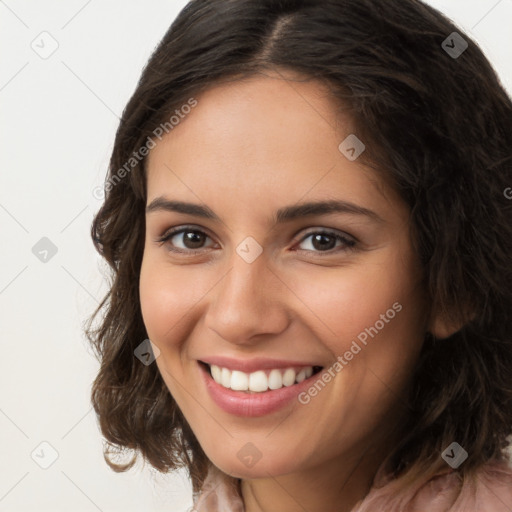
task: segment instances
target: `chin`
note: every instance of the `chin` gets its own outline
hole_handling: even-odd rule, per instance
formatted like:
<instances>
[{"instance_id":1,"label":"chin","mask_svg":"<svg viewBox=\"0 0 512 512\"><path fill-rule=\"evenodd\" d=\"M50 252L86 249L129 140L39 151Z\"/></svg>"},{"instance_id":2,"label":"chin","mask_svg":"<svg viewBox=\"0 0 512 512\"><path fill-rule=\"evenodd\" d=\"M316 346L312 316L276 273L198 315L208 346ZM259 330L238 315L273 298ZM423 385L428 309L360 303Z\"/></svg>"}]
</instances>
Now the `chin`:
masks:
<instances>
[{"instance_id":1,"label":"chin","mask_svg":"<svg viewBox=\"0 0 512 512\"><path fill-rule=\"evenodd\" d=\"M213 464L223 472L235 478L239 478L245 480L273 477L279 476L298 471L297 460L292 457L286 460L280 459L267 457L262 453L260 459L251 461L248 458L246 464L243 460L243 454L240 461L237 456L228 458L209 457Z\"/></svg>"}]
</instances>

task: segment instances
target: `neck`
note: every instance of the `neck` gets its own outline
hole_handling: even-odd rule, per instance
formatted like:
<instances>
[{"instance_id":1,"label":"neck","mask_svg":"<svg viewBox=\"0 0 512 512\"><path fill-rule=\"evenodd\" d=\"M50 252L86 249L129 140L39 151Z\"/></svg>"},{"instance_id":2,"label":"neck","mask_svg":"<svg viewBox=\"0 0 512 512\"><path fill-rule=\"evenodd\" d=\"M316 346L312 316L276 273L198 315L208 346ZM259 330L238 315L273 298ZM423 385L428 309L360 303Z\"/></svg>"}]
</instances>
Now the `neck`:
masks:
<instances>
[{"instance_id":1,"label":"neck","mask_svg":"<svg viewBox=\"0 0 512 512\"><path fill-rule=\"evenodd\" d=\"M325 512L351 512L366 497L372 486L375 475L389 453L390 448L401 436L399 422L378 433L374 431L370 437L363 440L348 453L333 456L320 466L307 468L302 471L276 476L241 481L241 490L246 512L296 512L300 510L321 510ZM400 413L395 418L400 419Z\"/></svg>"},{"instance_id":2,"label":"neck","mask_svg":"<svg viewBox=\"0 0 512 512\"><path fill-rule=\"evenodd\" d=\"M307 470L286 475L241 481L241 490L246 512L297 512L297 510L321 510L325 512L350 512L368 493L372 485L374 477L385 456L383 453L368 452L349 459L345 456L333 459L319 467L308 468Z\"/></svg>"}]
</instances>

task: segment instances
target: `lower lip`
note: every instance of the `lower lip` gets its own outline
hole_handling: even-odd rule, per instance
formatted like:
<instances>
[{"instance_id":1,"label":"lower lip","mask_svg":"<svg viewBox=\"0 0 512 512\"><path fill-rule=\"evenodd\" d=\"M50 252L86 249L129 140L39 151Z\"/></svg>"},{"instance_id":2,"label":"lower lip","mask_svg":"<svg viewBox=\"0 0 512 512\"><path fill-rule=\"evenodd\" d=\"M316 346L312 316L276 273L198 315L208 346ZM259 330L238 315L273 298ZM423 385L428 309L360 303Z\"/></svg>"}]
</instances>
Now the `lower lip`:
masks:
<instances>
[{"instance_id":1,"label":"lower lip","mask_svg":"<svg viewBox=\"0 0 512 512\"><path fill-rule=\"evenodd\" d=\"M234 415L246 417L255 417L267 415L280 409L292 402L303 391L311 385L311 381L318 378L319 372L306 379L300 383L274 390L250 394L225 388L216 382L211 376L207 368L203 364L198 363L207 389L213 401L224 411Z\"/></svg>"}]
</instances>

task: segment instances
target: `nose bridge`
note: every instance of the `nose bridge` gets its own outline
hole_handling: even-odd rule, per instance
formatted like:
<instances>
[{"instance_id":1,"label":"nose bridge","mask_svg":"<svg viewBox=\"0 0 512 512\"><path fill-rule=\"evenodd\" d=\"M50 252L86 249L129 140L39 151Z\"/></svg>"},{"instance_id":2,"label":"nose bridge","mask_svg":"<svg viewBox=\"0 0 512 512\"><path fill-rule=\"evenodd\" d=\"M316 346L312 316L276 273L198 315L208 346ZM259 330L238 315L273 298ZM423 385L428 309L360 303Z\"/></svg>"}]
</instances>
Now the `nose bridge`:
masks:
<instances>
[{"instance_id":1,"label":"nose bridge","mask_svg":"<svg viewBox=\"0 0 512 512\"><path fill-rule=\"evenodd\" d=\"M261 282L265 279L264 275L268 270L265 265L262 258L249 264L237 255L233 255L232 264L229 272L226 277L222 286L221 284L223 298L229 301L230 298L243 302L248 301L254 304L254 300L258 300L257 294L256 283Z\"/></svg>"},{"instance_id":2,"label":"nose bridge","mask_svg":"<svg viewBox=\"0 0 512 512\"><path fill-rule=\"evenodd\" d=\"M236 343L245 343L256 334L271 333L277 333L286 328L287 320L285 308L276 292L276 285L277 279L268 266L263 253L255 256L254 247L250 241L239 245L230 260L230 269L217 285L206 316L206 325L224 339Z\"/></svg>"}]
</instances>

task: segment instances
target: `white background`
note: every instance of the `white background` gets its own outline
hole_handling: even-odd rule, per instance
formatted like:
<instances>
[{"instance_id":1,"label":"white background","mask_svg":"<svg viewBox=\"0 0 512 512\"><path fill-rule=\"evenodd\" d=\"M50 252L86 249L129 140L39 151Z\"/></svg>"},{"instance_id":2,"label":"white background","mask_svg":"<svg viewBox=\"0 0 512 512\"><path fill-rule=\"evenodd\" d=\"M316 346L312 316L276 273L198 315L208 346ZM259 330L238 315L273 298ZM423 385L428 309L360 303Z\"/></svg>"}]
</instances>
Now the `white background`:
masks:
<instances>
[{"instance_id":1,"label":"white background","mask_svg":"<svg viewBox=\"0 0 512 512\"><path fill-rule=\"evenodd\" d=\"M70 0L66 1L0 0L1 43L0 78L0 230L0 330L2 349L0 361L0 511L19 512L170 511L183 512L191 506L191 488L185 475L160 475L140 465L126 473L118 474L110 470L102 458L102 441L89 400L90 387L99 366L81 331L84 322L105 291L99 260L90 241L89 230L93 215L101 204L91 191L103 182L120 114L134 89L144 63L186 1ZM429 0L430 4L444 12L478 42L499 73L505 87L512 93L512 0ZM48 469L41 469L30 456L43 440L53 445L59 457ZM39 57L30 45L45 30L58 42L58 50L46 60ZM59 250L46 264L35 257L31 248L43 237L48 237ZM49 449L39 449L40 461L49 455Z\"/></svg>"}]
</instances>

